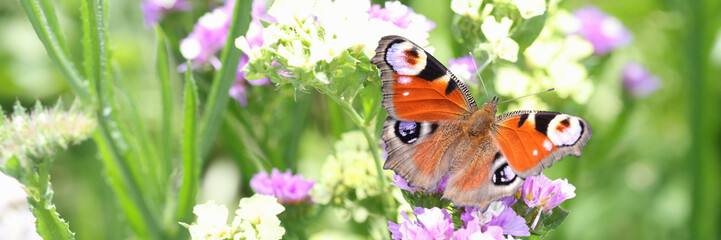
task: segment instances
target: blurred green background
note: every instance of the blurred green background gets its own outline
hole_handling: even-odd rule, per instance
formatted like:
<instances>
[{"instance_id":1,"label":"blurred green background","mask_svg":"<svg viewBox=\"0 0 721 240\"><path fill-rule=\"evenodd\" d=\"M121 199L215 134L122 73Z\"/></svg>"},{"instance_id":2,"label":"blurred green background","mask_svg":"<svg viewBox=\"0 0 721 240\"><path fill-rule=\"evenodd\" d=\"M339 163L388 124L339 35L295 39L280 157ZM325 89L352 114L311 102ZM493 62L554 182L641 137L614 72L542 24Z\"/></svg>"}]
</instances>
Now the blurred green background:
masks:
<instances>
[{"instance_id":1,"label":"blurred green background","mask_svg":"<svg viewBox=\"0 0 721 240\"><path fill-rule=\"evenodd\" d=\"M588 104L577 114L589 120L595 131L581 158L569 157L543 172L551 178L568 178L576 187L577 196L563 204L571 213L559 229L551 234L550 239L718 239L721 232L721 186L719 150L721 146L721 28L721 1L651 0L626 1L620 0L590 1L569 0L561 2L561 7L570 11L592 3L622 21L633 32L634 38L630 45L615 52L601 73L594 73L599 85ZM112 194L104 179L94 143L88 141L60 154L53 167L52 177L58 211L67 220L79 239L123 239L130 233L113 204ZM29 107L37 98L45 104L53 104L59 97L70 102L75 98L69 91L61 75L51 62L17 1L0 1L0 105L8 110L16 100ZM130 96L142 104L140 110L152 131L160 131L158 84L156 80L154 32L143 23L138 1L109 1L109 34L114 59L125 82L131 90ZM327 124L326 112L339 110L322 104L323 98L314 93L304 94L299 101L310 101L311 108L302 134L305 143L300 145L298 170L311 179L319 177L318 167L332 150L332 144L343 130L352 129L350 125ZM453 14L448 0L440 1L402 1L438 24L428 40L436 48L435 55L442 63L464 54L452 37L450 25ZM645 98L634 100L633 106L624 106L623 91L620 81L620 67L628 59L640 61L661 78L661 89ZM56 9L66 39L81 39L79 0L55 0ZM81 64L82 48L79 41L67 41L77 66ZM181 76L173 73L176 104L180 105ZM213 159L229 158L231 147L224 150L216 148ZM196 9L188 13L195 17L178 19L195 19L207 9ZM197 5L212 5L206 1L190 1ZM210 83L200 80L200 89L206 88ZM275 104L259 111L273 111ZM188 21L185 25L190 29L193 23ZM240 194L249 192L241 187ZM237 102L231 108L239 110ZM287 95L288 89L279 89Z\"/></svg>"}]
</instances>

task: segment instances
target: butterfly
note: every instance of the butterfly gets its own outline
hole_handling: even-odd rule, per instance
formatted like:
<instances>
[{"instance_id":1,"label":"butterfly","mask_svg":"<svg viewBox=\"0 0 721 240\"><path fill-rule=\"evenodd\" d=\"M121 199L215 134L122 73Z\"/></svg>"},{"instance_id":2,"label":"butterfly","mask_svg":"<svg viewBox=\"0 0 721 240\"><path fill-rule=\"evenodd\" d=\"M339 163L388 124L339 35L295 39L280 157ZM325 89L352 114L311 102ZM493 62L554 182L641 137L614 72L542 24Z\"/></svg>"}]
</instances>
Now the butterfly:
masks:
<instances>
[{"instance_id":1,"label":"butterfly","mask_svg":"<svg viewBox=\"0 0 721 240\"><path fill-rule=\"evenodd\" d=\"M593 134L587 121L579 117L556 112L528 110L514 111L496 116L499 97L494 97L479 109L466 84L458 79L442 64L426 51L408 39L398 36L385 36L379 42L375 56L370 60L381 70L383 105L390 116L385 120L381 138L385 141L388 154L383 169L390 169L408 181L410 185L432 191L447 174L449 179L442 197L450 200L457 206L475 206L484 209L492 201L513 195L527 177L540 174L541 170L548 167L566 155L580 156L582 148Z\"/></svg>"}]
</instances>

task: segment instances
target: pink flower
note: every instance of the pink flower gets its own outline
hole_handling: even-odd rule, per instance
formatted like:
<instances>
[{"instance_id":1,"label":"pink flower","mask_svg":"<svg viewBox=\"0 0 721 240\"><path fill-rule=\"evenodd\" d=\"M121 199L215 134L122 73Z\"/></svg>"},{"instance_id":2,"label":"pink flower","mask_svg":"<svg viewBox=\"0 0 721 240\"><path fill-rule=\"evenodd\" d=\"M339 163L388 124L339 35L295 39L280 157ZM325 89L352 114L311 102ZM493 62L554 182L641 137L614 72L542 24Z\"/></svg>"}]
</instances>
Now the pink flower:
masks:
<instances>
[{"instance_id":1,"label":"pink flower","mask_svg":"<svg viewBox=\"0 0 721 240\"><path fill-rule=\"evenodd\" d=\"M314 184L314 180L306 180L300 175L292 175L290 168L283 173L279 172L279 169L273 168L270 176L265 172L260 172L254 175L250 181L251 188L257 193L276 197L282 204L292 204L302 202L310 202L310 197L308 194Z\"/></svg>"},{"instance_id":2,"label":"pink flower","mask_svg":"<svg viewBox=\"0 0 721 240\"><path fill-rule=\"evenodd\" d=\"M641 64L637 62L627 62L623 68L622 72L622 76L623 84L627 92L636 97L644 97L658 90L660 86L660 82L658 77L649 72L647 68Z\"/></svg>"},{"instance_id":3,"label":"pink flower","mask_svg":"<svg viewBox=\"0 0 721 240\"><path fill-rule=\"evenodd\" d=\"M180 41L180 52L186 59L191 60L194 69L195 68L209 64L213 65L216 69L220 69L220 62L214 54L224 47L232 18L235 5L235 1L229 0L224 5L213 10L201 16L195 25L192 32L185 38ZM185 67L181 65L179 68L180 72L184 71Z\"/></svg>"},{"instance_id":4,"label":"pink flower","mask_svg":"<svg viewBox=\"0 0 721 240\"><path fill-rule=\"evenodd\" d=\"M594 54L599 55L603 55L616 48L624 46L630 43L632 39L632 34L619 20L614 17L607 14L595 6L587 6L573 11L573 15L579 20L580 26L571 34L578 34L590 42L591 42L594 48Z\"/></svg>"},{"instance_id":5,"label":"pink flower","mask_svg":"<svg viewBox=\"0 0 721 240\"><path fill-rule=\"evenodd\" d=\"M435 207L430 209L415 208L414 213L418 220L416 221L411 221L404 211L401 213L406 221L397 224L388 220L389 228L392 234L392 239L450 239L453 235L454 225L451 220L450 215L445 209L440 209Z\"/></svg>"},{"instance_id":6,"label":"pink flower","mask_svg":"<svg viewBox=\"0 0 721 240\"><path fill-rule=\"evenodd\" d=\"M568 183L567 179L557 179L552 181L542 174L526 178L525 182L521 189L522 191L521 200L522 198L528 207L532 208L538 206L540 206L543 211L548 212L567 199L575 197L575 187L571 184Z\"/></svg>"},{"instance_id":7,"label":"pink flower","mask_svg":"<svg viewBox=\"0 0 721 240\"><path fill-rule=\"evenodd\" d=\"M454 75L466 81L474 83L478 83L478 79L476 77L477 67L474 62L471 56L464 56L459 58L454 59L450 59L448 67L450 71L454 73Z\"/></svg>"},{"instance_id":8,"label":"pink flower","mask_svg":"<svg viewBox=\"0 0 721 240\"><path fill-rule=\"evenodd\" d=\"M399 27L405 29L415 29L421 31L428 32L435 28L435 23L424 17L423 15L415 13L410 7L404 5L398 1L387 1L384 8L377 4L372 5L368 13L371 19L378 18L384 21L390 22Z\"/></svg>"},{"instance_id":9,"label":"pink flower","mask_svg":"<svg viewBox=\"0 0 721 240\"><path fill-rule=\"evenodd\" d=\"M186 11L190 9L190 4L185 0L148 0L141 3L141 12L142 10L144 20L147 26L151 26L158 23L163 18L165 14L175 11Z\"/></svg>"},{"instance_id":10,"label":"pink flower","mask_svg":"<svg viewBox=\"0 0 721 240\"><path fill-rule=\"evenodd\" d=\"M484 232L496 227L500 228L503 234L518 236L530 236L529 228L526 224L525 219L517 214L511 207L517 200L511 196L500 200L500 204L496 205L490 205L485 212L481 212L478 208L472 207L464 207L465 212L461 214L461 219L465 224L465 231L470 231L471 235L475 231L483 230Z\"/></svg>"}]
</instances>

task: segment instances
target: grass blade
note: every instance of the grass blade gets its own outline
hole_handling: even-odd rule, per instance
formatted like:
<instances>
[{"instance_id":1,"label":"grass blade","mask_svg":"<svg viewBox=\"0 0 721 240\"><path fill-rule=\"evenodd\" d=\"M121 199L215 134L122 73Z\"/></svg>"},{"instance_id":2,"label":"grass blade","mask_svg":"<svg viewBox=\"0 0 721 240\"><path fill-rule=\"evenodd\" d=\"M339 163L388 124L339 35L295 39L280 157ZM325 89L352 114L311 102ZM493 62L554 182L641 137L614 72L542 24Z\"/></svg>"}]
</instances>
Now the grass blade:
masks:
<instances>
[{"instance_id":1,"label":"grass blade","mask_svg":"<svg viewBox=\"0 0 721 240\"><path fill-rule=\"evenodd\" d=\"M237 1L233 15L233 19L223 52L221 56L222 66L219 72L215 75L209 96L208 96L203 117L200 124L201 128L201 139L199 143L199 151L201 159L205 158L214 143L222 122L223 116L229 101L228 91L234 80L241 53L234 45L234 39L243 34L247 31L250 21L251 1Z\"/></svg>"},{"instance_id":2,"label":"grass blade","mask_svg":"<svg viewBox=\"0 0 721 240\"><path fill-rule=\"evenodd\" d=\"M162 156L162 168L159 172L163 173L163 176L167 176L170 172L172 165L172 151L171 147L172 131L172 117L173 111L172 92L170 80L170 69L168 61L168 54L166 48L166 41L162 29L157 26L155 28L157 43L157 57L156 68L158 72L158 76L160 81L162 112L162 130L161 134Z\"/></svg>"},{"instance_id":3,"label":"grass blade","mask_svg":"<svg viewBox=\"0 0 721 240\"><path fill-rule=\"evenodd\" d=\"M21 6L28 17L39 39L43 44L52 62L57 66L64 77L68 86L73 92L82 102L87 103L92 102L93 98L85 82L72 62L64 45L63 39L53 7L48 0L20 0Z\"/></svg>"},{"instance_id":4,"label":"grass blade","mask_svg":"<svg viewBox=\"0 0 721 240\"><path fill-rule=\"evenodd\" d=\"M198 186L198 179L200 174L200 170L196 139L197 131L197 109L198 101L197 88L190 68L191 64L188 62L188 68L185 74L184 105L184 113L182 146L183 148L182 152L183 170L182 184L179 191L178 198L177 220L187 222L195 202Z\"/></svg>"}]
</instances>

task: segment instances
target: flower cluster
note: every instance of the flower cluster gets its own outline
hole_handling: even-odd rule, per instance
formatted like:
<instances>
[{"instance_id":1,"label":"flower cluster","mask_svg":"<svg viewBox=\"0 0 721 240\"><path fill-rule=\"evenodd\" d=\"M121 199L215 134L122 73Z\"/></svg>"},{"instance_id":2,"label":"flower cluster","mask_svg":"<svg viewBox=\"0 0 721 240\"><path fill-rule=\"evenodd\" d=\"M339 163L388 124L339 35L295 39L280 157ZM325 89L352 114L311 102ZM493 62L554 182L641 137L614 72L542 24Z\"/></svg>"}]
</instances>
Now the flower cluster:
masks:
<instances>
[{"instance_id":1,"label":"flower cluster","mask_svg":"<svg viewBox=\"0 0 721 240\"><path fill-rule=\"evenodd\" d=\"M141 8L146 25L150 26L158 23L163 18L165 14L175 11L186 11L190 9L190 4L185 0L147 0L141 3Z\"/></svg>"},{"instance_id":2,"label":"flower cluster","mask_svg":"<svg viewBox=\"0 0 721 240\"><path fill-rule=\"evenodd\" d=\"M266 195L256 194L251 197L241 199L239 205L239 209L235 212L237 216L233 220L231 225L227 225L228 210L226 206L217 204L212 200L206 203L194 206L193 212L197 217L196 223L191 224L180 223L188 228L192 239L209 239L217 240L230 238L238 240L243 239L281 239L285 233L285 229L281 225L277 215L286 209L278 203L276 198Z\"/></svg>"},{"instance_id":3,"label":"flower cluster","mask_svg":"<svg viewBox=\"0 0 721 240\"><path fill-rule=\"evenodd\" d=\"M14 156L22 160L28 157L37 157L52 153L56 147L66 148L68 145L77 143L89 137L93 133L97 123L95 118L86 111L81 110L79 102L75 102L68 111L62 110L62 101L59 100L54 108L44 109L38 101L35 107L31 113L26 113L26 109L21 106L19 102L14 106L14 112L10 117L2 116L0 119L0 166L8 159Z\"/></svg>"},{"instance_id":4,"label":"flower cluster","mask_svg":"<svg viewBox=\"0 0 721 240\"><path fill-rule=\"evenodd\" d=\"M323 175L321 179L312 191L313 199L320 204L329 204L341 207L336 209L341 216L353 217L356 222L363 222L367 219L368 209L359 202L370 198L377 197L382 193L383 189L379 189L377 183L377 172L373 163L374 161L368 148L367 142L363 141L364 137L362 133L358 131L348 132L343 134L341 140L334 145L334 150L335 154L330 155L323 165L321 171Z\"/></svg>"},{"instance_id":5,"label":"flower cluster","mask_svg":"<svg viewBox=\"0 0 721 240\"><path fill-rule=\"evenodd\" d=\"M423 46L427 44L428 31L434 27L433 23L398 2L387 2L385 9L377 5L371 6L370 1L364 0L340 0L336 1L275 1L267 13L276 18L278 23L271 24L262 30L263 40L262 44L253 44L252 40L246 36L236 39L236 46L249 56L249 63L243 69L248 79L269 78L272 82L280 84L292 84L298 89L303 89L307 86L312 86L326 93L340 93L358 86L369 77L378 76L369 60L373 55L379 39L383 36L393 34L404 36ZM344 79L343 83L335 83L334 79Z\"/></svg>"},{"instance_id":6,"label":"flower cluster","mask_svg":"<svg viewBox=\"0 0 721 240\"><path fill-rule=\"evenodd\" d=\"M303 202L310 202L311 200L308 194L315 182L311 180L306 180L300 175L293 175L289 169L282 174L278 169L274 168L269 176L267 172L260 172L254 175L250 181L251 188L257 193L276 197L282 204L293 204Z\"/></svg>"},{"instance_id":7,"label":"flower cluster","mask_svg":"<svg viewBox=\"0 0 721 240\"><path fill-rule=\"evenodd\" d=\"M404 211L400 212L405 221L397 223L389 221L389 228L393 239L411 239L427 237L429 239L447 239L451 236L455 239L477 239L482 236L492 239L505 239L509 236L526 237L532 234L531 230L536 229L540 219L552 219L549 221L558 221L555 226L540 226L539 229L548 230L556 227L567 213L563 210L553 211L560 203L575 196L575 187L564 179L550 180L544 174L527 178L523 185L514 197L507 197L490 203L484 211L476 207L448 208L454 210L452 215L446 210L447 206L418 207L414 208L413 213L418 221L412 221ZM423 190L409 186L402 177L395 175L393 185L409 192L418 192ZM453 221L455 215L461 223L458 229L454 228ZM436 193L442 192L442 187L438 187ZM562 217L549 217L554 214L564 216ZM426 198L432 198L432 195L425 195Z\"/></svg>"}]
</instances>

